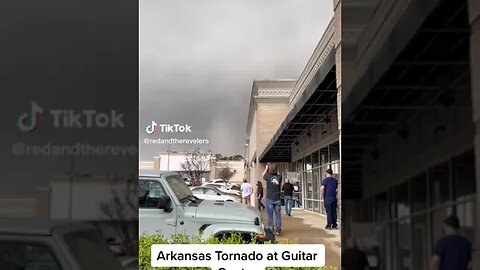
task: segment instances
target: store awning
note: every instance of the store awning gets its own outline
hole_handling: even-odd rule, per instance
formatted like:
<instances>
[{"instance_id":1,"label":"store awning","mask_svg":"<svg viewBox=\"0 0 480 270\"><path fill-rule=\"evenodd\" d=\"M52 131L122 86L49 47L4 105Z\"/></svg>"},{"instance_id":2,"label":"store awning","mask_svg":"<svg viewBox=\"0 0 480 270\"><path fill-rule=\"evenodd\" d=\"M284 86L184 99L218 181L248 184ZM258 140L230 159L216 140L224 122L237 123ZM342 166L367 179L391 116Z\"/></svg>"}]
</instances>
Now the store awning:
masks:
<instances>
[{"instance_id":1,"label":"store awning","mask_svg":"<svg viewBox=\"0 0 480 270\"><path fill-rule=\"evenodd\" d=\"M468 108L469 104L463 104L454 98L461 91L468 95L470 91L470 67L469 45L470 31L468 21L468 6L466 2L460 5L455 1L443 1L425 20L411 37L405 47L395 55L391 48L396 48L395 41L405 39L405 25L399 23L385 43L381 52L387 52L394 58L389 66L379 62L389 59L381 54L373 61L369 70L352 89L351 94L342 105L343 116L341 141L342 155L342 178L347 180L342 183L343 199L360 199L362 195L362 161L365 156L376 160L380 158L380 154L376 148L380 139L387 136L397 136L401 139L407 140L412 132L406 125L418 112L428 110L440 110L460 108ZM371 81L377 74L381 74L376 82ZM442 127L438 126L434 132L441 132ZM419 15L413 11L412 16ZM363 99L359 98L364 95Z\"/></svg>"},{"instance_id":2,"label":"store awning","mask_svg":"<svg viewBox=\"0 0 480 270\"><path fill-rule=\"evenodd\" d=\"M336 115L337 109L337 93L335 67L335 53L332 49L306 88L297 101L295 105L282 123L270 142L259 158L259 162L291 162L292 154L292 144L295 143L299 136L303 134L315 125L323 121L326 122L330 120L331 115Z\"/></svg>"}]
</instances>

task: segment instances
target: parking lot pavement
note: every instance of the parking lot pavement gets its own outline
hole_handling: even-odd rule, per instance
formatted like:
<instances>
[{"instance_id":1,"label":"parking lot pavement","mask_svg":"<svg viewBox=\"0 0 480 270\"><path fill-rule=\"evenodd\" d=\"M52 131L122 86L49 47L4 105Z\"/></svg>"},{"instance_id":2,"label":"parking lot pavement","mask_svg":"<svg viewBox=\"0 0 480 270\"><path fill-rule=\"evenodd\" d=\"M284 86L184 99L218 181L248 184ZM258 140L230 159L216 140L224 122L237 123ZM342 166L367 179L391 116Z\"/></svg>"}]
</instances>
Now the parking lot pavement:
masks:
<instances>
[{"instance_id":1,"label":"parking lot pavement","mask_svg":"<svg viewBox=\"0 0 480 270\"><path fill-rule=\"evenodd\" d=\"M325 230L324 228L326 224L326 217L306 211L300 210L294 210L291 216L284 215L283 207L282 209L282 233L280 236L276 236L279 243L288 243L286 242L302 244L324 244L326 248L326 265L337 267L337 269L340 269L341 239L340 230ZM266 227L268 227L267 213L265 208L262 212L262 219Z\"/></svg>"}]
</instances>

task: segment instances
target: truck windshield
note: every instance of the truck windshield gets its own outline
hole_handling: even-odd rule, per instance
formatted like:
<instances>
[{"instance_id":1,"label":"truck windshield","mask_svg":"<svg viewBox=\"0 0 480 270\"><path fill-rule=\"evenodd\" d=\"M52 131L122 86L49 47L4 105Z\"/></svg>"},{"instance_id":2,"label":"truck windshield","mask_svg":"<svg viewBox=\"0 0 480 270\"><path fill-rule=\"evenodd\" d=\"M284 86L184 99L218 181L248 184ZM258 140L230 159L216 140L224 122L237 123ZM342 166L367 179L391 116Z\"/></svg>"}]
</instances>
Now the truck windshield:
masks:
<instances>
[{"instance_id":1,"label":"truck windshield","mask_svg":"<svg viewBox=\"0 0 480 270\"><path fill-rule=\"evenodd\" d=\"M82 270L102 269L123 270L123 268L118 259L114 255L100 234L94 230L84 230L82 231L76 231L65 234L64 239L75 259Z\"/></svg>"},{"instance_id":2,"label":"truck windshield","mask_svg":"<svg viewBox=\"0 0 480 270\"><path fill-rule=\"evenodd\" d=\"M178 199L183 200L193 195L191 191L187 185L185 183L180 175L174 175L166 177L166 180Z\"/></svg>"}]
</instances>

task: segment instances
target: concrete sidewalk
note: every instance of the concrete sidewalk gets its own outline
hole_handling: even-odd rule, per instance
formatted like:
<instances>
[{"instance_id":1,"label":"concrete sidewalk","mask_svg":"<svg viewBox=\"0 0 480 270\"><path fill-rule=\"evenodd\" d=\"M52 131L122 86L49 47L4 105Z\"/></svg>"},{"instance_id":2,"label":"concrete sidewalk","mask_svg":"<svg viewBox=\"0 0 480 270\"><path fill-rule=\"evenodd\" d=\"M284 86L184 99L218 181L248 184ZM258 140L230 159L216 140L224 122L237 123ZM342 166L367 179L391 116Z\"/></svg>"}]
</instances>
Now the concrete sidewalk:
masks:
<instances>
[{"instance_id":1,"label":"concrete sidewalk","mask_svg":"<svg viewBox=\"0 0 480 270\"><path fill-rule=\"evenodd\" d=\"M282 208L282 233L280 236L276 236L279 243L317 244L324 244L326 248L326 265L336 267L340 269L341 237L340 230L325 230L324 228L326 224L326 217L303 210L293 210L292 216L285 216L283 206ZM268 227L268 222L266 208L262 212L262 219L265 227Z\"/></svg>"}]
</instances>

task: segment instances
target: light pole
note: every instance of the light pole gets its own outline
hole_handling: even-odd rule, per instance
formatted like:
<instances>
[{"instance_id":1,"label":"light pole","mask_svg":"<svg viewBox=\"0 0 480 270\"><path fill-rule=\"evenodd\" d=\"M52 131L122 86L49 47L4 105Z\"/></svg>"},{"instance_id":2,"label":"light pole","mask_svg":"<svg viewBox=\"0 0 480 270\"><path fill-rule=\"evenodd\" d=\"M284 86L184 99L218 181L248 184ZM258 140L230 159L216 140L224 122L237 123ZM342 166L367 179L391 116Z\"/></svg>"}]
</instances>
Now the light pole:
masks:
<instances>
[{"instance_id":1,"label":"light pole","mask_svg":"<svg viewBox=\"0 0 480 270\"><path fill-rule=\"evenodd\" d=\"M170 171L169 167L170 159L170 144L168 144L167 157L167 171Z\"/></svg>"},{"instance_id":2,"label":"light pole","mask_svg":"<svg viewBox=\"0 0 480 270\"><path fill-rule=\"evenodd\" d=\"M70 161L70 171L69 196L69 210L68 217L69 215L69 220L72 220L73 202L73 191L74 173L74 158L72 154Z\"/></svg>"}]
</instances>

